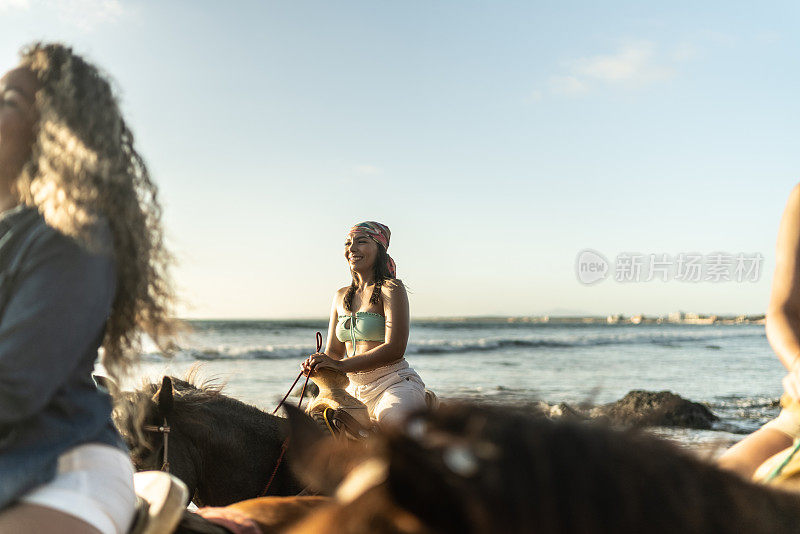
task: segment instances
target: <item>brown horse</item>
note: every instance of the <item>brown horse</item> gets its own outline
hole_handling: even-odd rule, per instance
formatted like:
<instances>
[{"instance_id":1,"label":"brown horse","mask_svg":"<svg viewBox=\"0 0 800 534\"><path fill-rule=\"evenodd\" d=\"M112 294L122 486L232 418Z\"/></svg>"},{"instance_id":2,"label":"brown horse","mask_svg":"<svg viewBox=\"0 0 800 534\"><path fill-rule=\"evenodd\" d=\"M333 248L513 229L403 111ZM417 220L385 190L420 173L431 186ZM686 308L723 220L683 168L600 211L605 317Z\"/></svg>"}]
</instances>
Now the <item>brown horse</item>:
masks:
<instances>
[{"instance_id":1,"label":"brown horse","mask_svg":"<svg viewBox=\"0 0 800 534\"><path fill-rule=\"evenodd\" d=\"M279 464L282 446L288 433L288 424L285 418L272 415L222 394L221 388L206 384L197 385L174 377L164 377L161 385L149 384L133 392L115 392L114 421L129 446L136 470L158 470L168 461L170 472L187 484L194 503L200 506L222 506L260 496L275 473L267 495L297 495L304 487L293 474L286 459ZM170 430L168 434L159 431L165 421Z\"/></svg>"},{"instance_id":2,"label":"brown horse","mask_svg":"<svg viewBox=\"0 0 800 534\"><path fill-rule=\"evenodd\" d=\"M233 521L238 525L248 525L251 531L256 529L262 534L279 534L308 515L317 508L331 503L331 499L327 497L315 496L303 496L301 497L265 497L248 500L221 508L211 510L211 515L215 517L223 517L229 521ZM186 511L182 520L174 534L230 534L230 530L208 519L208 508L204 508L195 513Z\"/></svg>"},{"instance_id":3,"label":"brown horse","mask_svg":"<svg viewBox=\"0 0 800 534\"><path fill-rule=\"evenodd\" d=\"M381 534L532 532L543 534L721 533L779 534L800 532L800 497L743 480L654 437L635 431L619 431L593 424L551 421L506 407L452 405L434 412L422 413L410 419L404 429L374 439L368 445L334 442L324 436L315 424L296 410L291 414L293 446L290 450L295 467L318 489L336 496L336 503L322 508L288 531L292 534L369 532Z\"/></svg>"}]
</instances>

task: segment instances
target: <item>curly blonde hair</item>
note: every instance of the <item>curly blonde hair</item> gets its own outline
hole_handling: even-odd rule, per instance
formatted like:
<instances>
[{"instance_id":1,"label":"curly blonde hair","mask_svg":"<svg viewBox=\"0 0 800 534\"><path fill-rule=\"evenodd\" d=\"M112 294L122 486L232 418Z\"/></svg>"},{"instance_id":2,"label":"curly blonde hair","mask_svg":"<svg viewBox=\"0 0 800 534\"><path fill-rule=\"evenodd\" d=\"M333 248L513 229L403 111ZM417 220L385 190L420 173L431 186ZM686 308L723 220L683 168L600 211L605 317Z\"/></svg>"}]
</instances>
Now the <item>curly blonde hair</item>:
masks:
<instances>
[{"instance_id":1,"label":"curly blonde hair","mask_svg":"<svg viewBox=\"0 0 800 534\"><path fill-rule=\"evenodd\" d=\"M174 290L168 273L171 256L165 247L157 189L151 180L145 163L134 147L133 135L122 117L116 97L106 76L68 47L58 43L35 43L21 51L21 65L31 70L41 84L35 98L39 121L30 159L25 165L16 186L20 201L39 210L49 225L93 250L97 244L93 240L97 227L107 222L112 234L117 281L116 293L103 341L102 363L113 377L122 374L136 361L141 350L140 332L144 332L163 350L170 351L171 340L179 324L173 317Z\"/></svg>"}]
</instances>

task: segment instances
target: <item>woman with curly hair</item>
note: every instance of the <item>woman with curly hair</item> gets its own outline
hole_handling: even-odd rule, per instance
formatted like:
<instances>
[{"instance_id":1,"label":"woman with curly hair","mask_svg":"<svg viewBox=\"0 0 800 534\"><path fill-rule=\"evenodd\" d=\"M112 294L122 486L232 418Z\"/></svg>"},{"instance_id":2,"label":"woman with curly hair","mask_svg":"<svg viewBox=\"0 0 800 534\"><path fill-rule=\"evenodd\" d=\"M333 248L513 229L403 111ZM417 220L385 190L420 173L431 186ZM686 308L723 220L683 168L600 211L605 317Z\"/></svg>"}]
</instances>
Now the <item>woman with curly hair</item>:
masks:
<instances>
[{"instance_id":1,"label":"woman with curly hair","mask_svg":"<svg viewBox=\"0 0 800 534\"><path fill-rule=\"evenodd\" d=\"M350 381L347 391L366 405L371 418L382 425L399 423L409 412L426 406L424 383L404 358L409 332L409 307L405 286L396 277L395 263L387 253L391 233L388 227L378 222L369 221L358 224L351 229L345 241L345 256L351 269L352 283L338 290L333 298L325 353L312 354L301 364L305 375L315 369L330 368L347 374Z\"/></svg>"},{"instance_id":2,"label":"woman with curly hair","mask_svg":"<svg viewBox=\"0 0 800 534\"><path fill-rule=\"evenodd\" d=\"M35 44L22 52L20 64L0 78L0 532L125 533L134 513L133 471L125 446L110 420L111 398L95 386L90 376L100 348L102 364L112 376L121 376L135 360L142 331L164 349L175 326L171 313L173 293L166 270L170 259L164 245L156 189L138 152L107 78L95 67L61 44Z\"/></svg>"}]
</instances>

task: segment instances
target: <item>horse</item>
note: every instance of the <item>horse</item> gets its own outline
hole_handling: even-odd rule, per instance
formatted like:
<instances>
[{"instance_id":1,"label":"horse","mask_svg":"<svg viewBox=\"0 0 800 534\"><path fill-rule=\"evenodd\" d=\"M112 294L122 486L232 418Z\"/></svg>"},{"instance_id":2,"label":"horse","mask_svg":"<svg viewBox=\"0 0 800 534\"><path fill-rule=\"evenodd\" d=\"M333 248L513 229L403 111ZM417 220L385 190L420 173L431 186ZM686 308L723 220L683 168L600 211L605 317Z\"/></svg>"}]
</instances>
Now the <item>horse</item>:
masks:
<instances>
[{"instance_id":1,"label":"horse","mask_svg":"<svg viewBox=\"0 0 800 534\"><path fill-rule=\"evenodd\" d=\"M388 430L365 445L329 438L303 413L288 407L293 446L288 454L299 476L319 490L335 496L336 501L317 510L288 530L289 534L372 532L378 534L533 532L547 534L720 533L780 534L800 532L800 494L755 484L642 431L614 429L594 423L549 420L510 407L448 404L438 410L417 413L401 428Z\"/></svg>"},{"instance_id":2,"label":"horse","mask_svg":"<svg viewBox=\"0 0 800 534\"><path fill-rule=\"evenodd\" d=\"M150 383L135 391L111 392L115 399L113 420L131 450L131 458L137 470L167 469L186 484L192 501L198 506L224 506L266 494L284 496L299 494L305 486L294 475L283 452L288 432L288 424L285 418L272 415L223 394L222 388L208 383L196 384L191 376L186 381L165 375L160 385Z\"/></svg>"},{"instance_id":3,"label":"horse","mask_svg":"<svg viewBox=\"0 0 800 534\"><path fill-rule=\"evenodd\" d=\"M185 511L173 534L229 534L233 532L250 532L262 534L280 534L317 509L330 503L331 498L320 496L298 496L294 497L264 497L247 500L220 508L202 508L195 512Z\"/></svg>"}]
</instances>

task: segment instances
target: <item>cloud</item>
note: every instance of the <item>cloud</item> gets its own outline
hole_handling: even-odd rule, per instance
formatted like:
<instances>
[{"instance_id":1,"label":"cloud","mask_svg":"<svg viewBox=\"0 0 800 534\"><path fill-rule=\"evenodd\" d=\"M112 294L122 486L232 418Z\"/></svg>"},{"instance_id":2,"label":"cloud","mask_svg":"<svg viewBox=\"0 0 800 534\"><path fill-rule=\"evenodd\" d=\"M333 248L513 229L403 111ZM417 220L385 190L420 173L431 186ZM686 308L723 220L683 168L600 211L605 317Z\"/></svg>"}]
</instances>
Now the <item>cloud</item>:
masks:
<instances>
[{"instance_id":1,"label":"cloud","mask_svg":"<svg viewBox=\"0 0 800 534\"><path fill-rule=\"evenodd\" d=\"M383 170L373 165L365 164L360 165L356 165L353 170L355 174L363 176L372 176L382 174Z\"/></svg>"},{"instance_id":2,"label":"cloud","mask_svg":"<svg viewBox=\"0 0 800 534\"><path fill-rule=\"evenodd\" d=\"M695 49L689 45L683 45L670 54L659 54L655 45L648 41L639 41L626 44L613 53L583 57L564 63L564 72L549 77L546 84L550 94L573 96L584 94L597 86L635 88L670 79L674 76L676 64L693 58L697 53Z\"/></svg>"},{"instance_id":3,"label":"cloud","mask_svg":"<svg viewBox=\"0 0 800 534\"><path fill-rule=\"evenodd\" d=\"M674 72L672 68L657 63L654 57L654 45L646 41L626 46L615 54L603 55L580 59L575 62L574 70L586 78L592 78L608 84L644 84L668 78L672 76Z\"/></svg>"},{"instance_id":4,"label":"cloud","mask_svg":"<svg viewBox=\"0 0 800 534\"><path fill-rule=\"evenodd\" d=\"M103 24L109 24L115 22L130 12L130 8L124 6L120 0L0 0L0 13L16 11L35 11L37 16L49 14L57 18L62 22L73 26L83 31L90 31Z\"/></svg>"},{"instance_id":5,"label":"cloud","mask_svg":"<svg viewBox=\"0 0 800 534\"><path fill-rule=\"evenodd\" d=\"M0 0L0 12L15 10L27 10L30 8L31 2L30 0Z\"/></svg>"},{"instance_id":6,"label":"cloud","mask_svg":"<svg viewBox=\"0 0 800 534\"><path fill-rule=\"evenodd\" d=\"M684 43L679 45L673 49L671 56L672 59L677 62L681 62L690 60L695 59L699 56L699 52L696 47L688 43Z\"/></svg>"},{"instance_id":7,"label":"cloud","mask_svg":"<svg viewBox=\"0 0 800 534\"><path fill-rule=\"evenodd\" d=\"M109 24L117 21L127 12L119 0L38 0L43 4L56 9L61 17L72 24L85 31L91 30L102 24Z\"/></svg>"},{"instance_id":8,"label":"cloud","mask_svg":"<svg viewBox=\"0 0 800 534\"><path fill-rule=\"evenodd\" d=\"M538 90L535 90L530 92L526 98L527 102L531 103L538 102L542 100L544 96L542 91Z\"/></svg>"},{"instance_id":9,"label":"cloud","mask_svg":"<svg viewBox=\"0 0 800 534\"><path fill-rule=\"evenodd\" d=\"M548 85L551 92L555 94L570 95L576 95L584 93L588 90L587 84L576 76L568 75L566 76L552 76L548 81Z\"/></svg>"}]
</instances>

